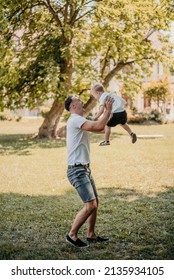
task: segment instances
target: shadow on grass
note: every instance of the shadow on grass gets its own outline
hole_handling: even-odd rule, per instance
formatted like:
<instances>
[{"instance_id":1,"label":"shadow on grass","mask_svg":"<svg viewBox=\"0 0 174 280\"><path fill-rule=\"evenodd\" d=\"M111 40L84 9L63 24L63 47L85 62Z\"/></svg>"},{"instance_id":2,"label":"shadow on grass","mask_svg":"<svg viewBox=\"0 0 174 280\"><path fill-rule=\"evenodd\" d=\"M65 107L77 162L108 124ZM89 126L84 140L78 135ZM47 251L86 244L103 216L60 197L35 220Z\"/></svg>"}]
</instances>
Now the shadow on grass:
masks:
<instances>
[{"instance_id":1,"label":"shadow on grass","mask_svg":"<svg viewBox=\"0 0 174 280\"><path fill-rule=\"evenodd\" d=\"M56 139L52 140L46 139L34 139L33 140L32 135L20 134L14 134L10 135L0 135L0 154L11 155L9 154L26 155L30 155L31 153L31 149L41 148L42 149L58 148L66 146L65 145L65 140Z\"/></svg>"},{"instance_id":2,"label":"shadow on grass","mask_svg":"<svg viewBox=\"0 0 174 280\"><path fill-rule=\"evenodd\" d=\"M31 155L31 149L36 149L40 148L43 149L47 149L65 147L66 143L65 139L34 139L33 140L32 135L24 134L14 134L10 135L0 135L0 154L3 155L9 155L13 154L22 155ZM91 143L98 143L103 140L104 135L102 134L92 134L91 132ZM122 134L112 133L111 139L118 137Z\"/></svg>"},{"instance_id":3,"label":"shadow on grass","mask_svg":"<svg viewBox=\"0 0 174 280\"><path fill-rule=\"evenodd\" d=\"M86 259L123 259L121 260L130 259L156 259L169 260L174 259L174 225L173 221L174 213L174 187L166 189L166 192L160 193L155 197L146 197L132 190L125 190L113 188L99 190L100 201L99 213L97 223L97 230L100 234L109 236L110 242L103 244L93 244L85 250L78 250L65 242L65 236L68 232L73 219L76 213L82 206L76 193L73 190L62 196L27 196L16 194L0 194L0 201L1 214L0 224L0 259L34 259L55 259L59 260ZM86 236L86 223L80 231L79 235L83 240Z\"/></svg>"}]
</instances>

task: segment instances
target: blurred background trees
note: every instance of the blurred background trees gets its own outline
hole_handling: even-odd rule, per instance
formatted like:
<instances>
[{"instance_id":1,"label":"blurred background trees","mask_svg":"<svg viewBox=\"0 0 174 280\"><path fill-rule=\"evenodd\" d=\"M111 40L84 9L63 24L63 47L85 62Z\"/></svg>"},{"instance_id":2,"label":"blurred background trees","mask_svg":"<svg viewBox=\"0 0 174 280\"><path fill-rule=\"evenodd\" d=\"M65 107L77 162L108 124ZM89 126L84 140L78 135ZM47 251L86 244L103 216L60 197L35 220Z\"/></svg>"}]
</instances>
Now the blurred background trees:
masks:
<instances>
[{"instance_id":1,"label":"blurred background trees","mask_svg":"<svg viewBox=\"0 0 174 280\"><path fill-rule=\"evenodd\" d=\"M137 93L141 86L144 76L149 74L153 64L158 60L168 67L173 66L173 59L170 54L171 46L169 39L170 24L174 16L173 9L171 5L173 1L166 0L162 1L150 0L139 1L125 0L105 0L101 1L79 0L17 0L1 0L0 7L1 44L0 55L0 107L2 111L5 107L11 110L22 108L27 108L31 109L41 105L48 100L52 100L52 105L38 132L38 137L56 137L57 126L64 110L64 100L70 94L79 94L85 103L87 113L96 105L90 94L91 85L96 82L102 82L106 88L113 79L122 81L126 94L132 96ZM156 45L152 42L155 35Z\"/></svg>"}]
</instances>

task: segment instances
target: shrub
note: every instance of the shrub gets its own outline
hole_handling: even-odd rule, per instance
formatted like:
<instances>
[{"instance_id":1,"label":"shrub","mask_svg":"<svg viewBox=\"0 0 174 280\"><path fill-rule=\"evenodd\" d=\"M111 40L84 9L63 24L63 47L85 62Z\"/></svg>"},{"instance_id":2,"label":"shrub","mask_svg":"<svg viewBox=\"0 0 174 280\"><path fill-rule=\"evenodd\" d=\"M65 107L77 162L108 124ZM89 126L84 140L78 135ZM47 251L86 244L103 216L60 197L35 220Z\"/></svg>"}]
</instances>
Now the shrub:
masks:
<instances>
[{"instance_id":1,"label":"shrub","mask_svg":"<svg viewBox=\"0 0 174 280\"><path fill-rule=\"evenodd\" d=\"M0 116L0 121L10 121L14 120L18 122L22 119L22 116L20 115L16 115L9 112L7 113L1 113Z\"/></svg>"},{"instance_id":2,"label":"shrub","mask_svg":"<svg viewBox=\"0 0 174 280\"><path fill-rule=\"evenodd\" d=\"M0 121L12 121L14 117L13 115L5 113L1 113L3 114L0 114Z\"/></svg>"},{"instance_id":3,"label":"shrub","mask_svg":"<svg viewBox=\"0 0 174 280\"><path fill-rule=\"evenodd\" d=\"M4 114L0 114L0 121L4 121L8 119L7 118Z\"/></svg>"},{"instance_id":4,"label":"shrub","mask_svg":"<svg viewBox=\"0 0 174 280\"><path fill-rule=\"evenodd\" d=\"M150 110L149 112L145 112L137 113L134 115L129 116L128 119L128 123L143 123L147 121L153 121L159 123L164 123L164 115L157 110Z\"/></svg>"}]
</instances>

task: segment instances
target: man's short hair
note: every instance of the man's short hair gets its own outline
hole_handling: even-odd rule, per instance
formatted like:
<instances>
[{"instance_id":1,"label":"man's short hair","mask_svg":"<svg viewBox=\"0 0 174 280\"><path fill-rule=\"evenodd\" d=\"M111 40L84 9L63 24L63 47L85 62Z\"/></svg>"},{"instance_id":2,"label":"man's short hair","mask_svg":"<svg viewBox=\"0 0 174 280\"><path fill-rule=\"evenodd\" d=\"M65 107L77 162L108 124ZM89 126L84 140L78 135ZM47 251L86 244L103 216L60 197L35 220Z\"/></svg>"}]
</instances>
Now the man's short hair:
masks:
<instances>
[{"instance_id":1,"label":"man's short hair","mask_svg":"<svg viewBox=\"0 0 174 280\"><path fill-rule=\"evenodd\" d=\"M68 112L70 109L70 105L73 99L72 100L72 96L69 96L65 101L64 106L65 104L65 108Z\"/></svg>"},{"instance_id":2,"label":"man's short hair","mask_svg":"<svg viewBox=\"0 0 174 280\"><path fill-rule=\"evenodd\" d=\"M92 89L95 91L102 92L104 92L104 88L102 84L95 84Z\"/></svg>"}]
</instances>

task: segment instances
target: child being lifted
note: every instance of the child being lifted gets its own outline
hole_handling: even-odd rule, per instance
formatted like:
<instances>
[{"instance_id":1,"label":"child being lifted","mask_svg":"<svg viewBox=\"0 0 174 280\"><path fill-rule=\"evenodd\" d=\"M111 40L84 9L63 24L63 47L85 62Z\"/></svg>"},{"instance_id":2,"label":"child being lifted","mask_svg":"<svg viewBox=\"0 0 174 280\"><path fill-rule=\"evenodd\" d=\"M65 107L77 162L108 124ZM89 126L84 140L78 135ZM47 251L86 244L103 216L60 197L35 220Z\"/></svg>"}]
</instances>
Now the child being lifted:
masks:
<instances>
[{"instance_id":1,"label":"child being lifted","mask_svg":"<svg viewBox=\"0 0 174 280\"><path fill-rule=\"evenodd\" d=\"M114 127L119 124L128 132L131 138L132 143L134 143L137 141L137 137L135 133L131 130L127 123L127 113L124 107L126 103L124 99L113 93L108 94L110 93L105 92L104 86L101 84L97 84L93 86L91 90L91 94L99 101L99 110L97 114L95 116L93 120L97 120L103 113L104 112L105 100L108 95L112 97L114 101L112 108L112 113L110 118L106 126L105 127L105 140L98 145L103 146L110 145L110 141L109 140L111 132L111 127Z\"/></svg>"}]
</instances>

